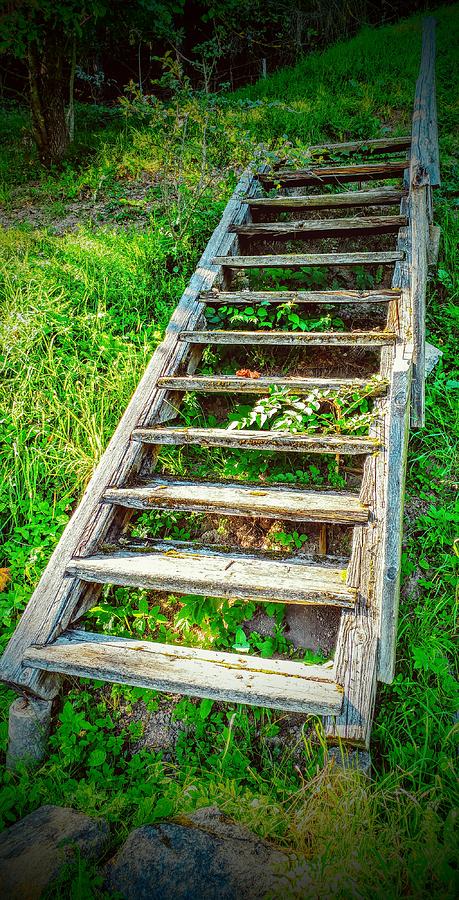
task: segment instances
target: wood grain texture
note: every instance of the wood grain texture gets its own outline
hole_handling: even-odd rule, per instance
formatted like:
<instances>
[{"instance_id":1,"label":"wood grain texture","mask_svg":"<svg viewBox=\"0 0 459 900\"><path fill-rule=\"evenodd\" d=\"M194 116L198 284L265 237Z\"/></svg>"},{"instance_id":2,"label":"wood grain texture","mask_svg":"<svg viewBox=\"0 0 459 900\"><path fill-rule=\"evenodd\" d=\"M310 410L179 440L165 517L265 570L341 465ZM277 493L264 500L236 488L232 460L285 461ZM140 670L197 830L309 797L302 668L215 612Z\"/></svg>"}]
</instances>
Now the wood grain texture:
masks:
<instances>
[{"instance_id":1,"label":"wood grain texture","mask_svg":"<svg viewBox=\"0 0 459 900\"><path fill-rule=\"evenodd\" d=\"M323 565L276 560L250 557L246 559L243 554L206 552L202 549L193 548L179 550L173 549L160 552L119 552L72 559L66 570L85 581L106 584L124 585L147 589L222 598L233 598L272 602L343 606L353 606L356 591L346 585L345 570Z\"/></svg>"},{"instance_id":2,"label":"wood grain texture","mask_svg":"<svg viewBox=\"0 0 459 900\"><path fill-rule=\"evenodd\" d=\"M231 430L223 428L199 428L172 426L168 427L135 429L132 434L133 440L145 443L164 445L196 445L204 447L218 447L256 449L262 449L268 451L291 452L324 453L352 455L360 455L375 452L378 448L377 438L335 434L294 434L278 431Z\"/></svg>"},{"instance_id":3,"label":"wood grain texture","mask_svg":"<svg viewBox=\"0 0 459 900\"><path fill-rule=\"evenodd\" d=\"M357 495L346 492L295 490L284 487L264 487L259 484L248 484L233 482L220 482L216 483L157 478L147 484L106 490L104 497L105 501L138 509L168 509L218 513L223 515L293 519L297 521L324 522L349 524L364 523L368 520L368 511L361 503Z\"/></svg>"},{"instance_id":4,"label":"wood grain texture","mask_svg":"<svg viewBox=\"0 0 459 900\"><path fill-rule=\"evenodd\" d=\"M299 268L309 266L319 266L323 265L334 266L374 265L391 264L402 258L398 251L364 251L360 252L326 253L304 254L249 255L239 256L218 256L213 261L215 265L227 266L234 269L249 268Z\"/></svg>"},{"instance_id":5,"label":"wood grain texture","mask_svg":"<svg viewBox=\"0 0 459 900\"><path fill-rule=\"evenodd\" d=\"M139 470L143 457L143 444L131 440L132 429L147 426L157 421L166 393L156 385L160 376L176 374L188 352L187 345L176 339L181 330L194 327L202 315L202 305L197 299L203 290L211 289L219 273L219 267L212 262L215 254L231 252L235 246L235 236L228 233L228 226L234 222L243 222L247 214L247 206L242 204L242 198L258 187L250 170L242 177L219 222L204 252L192 278L169 322L164 340L155 352L112 438L95 471L78 507L67 526L1 659L0 678L10 684L44 699L54 698L59 689L59 679L24 667L21 660L30 644L47 643L63 631L78 607L82 613L97 601L98 588L88 588L76 578L65 576L67 566L74 555L91 554L102 540L106 539L115 523L116 508L100 502L107 487L125 482Z\"/></svg>"},{"instance_id":6,"label":"wood grain texture","mask_svg":"<svg viewBox=\"0 0 459 900\"><path fill-rule=\"evenodd\" d=\"M219 291L215 290L202 293L200 297L201 301L209 305L224 305L228 304L251 305L259 303L322 304L358 304L389 303L400 295L400 289L375 289L364 291L294 291L290 290L284 291Z\"/></svg>"},{"instance_id":7,"label":"wood grain texture","mask_svg":"<svg viewBox=\"0 0 459 900\"><path fill-rule=\"evenodd\" d=\"M342 236L346 238L356 235L375 234L382 234L396 232L401 225L407 222L400 215L388 216L349 217L345 218L282 222L254 223L237 226L233 225L228 229L243 237L255 239L278 240L304 240L309 238Z\"/></svg>"},{"instance_id":8,"label":"wood grain texture","mask_svg":"<svg viewBox=\"0 0 459 900\"><path fill-rule=\"evenodd\" d=\"M413 346L413 364L411 425L415 428L423 428L425 423L425 333L426 295L428 271L428 252L430 240L429 225L427 206L427 186L411 188L410 198L411 254L411 291Z\"/></svg>"},{"instance_id":9,"label":"wood grain texture","mask_svg":"<svg viewBox=\"0 0 459 900\"><path fill-rule=\"evenodd\" d=\"M403 344L395 360L392 373L388 435L388 453L385 489L385 519L382 546L380 551L383 555L380 636L378 660L378 679L386 683L391 683L394 677L399 598L400 592L400 576L402 545L405 479L410 417L410 394L412 363L412 347L407 348L403 354Z\"/></svg>"},{"instance_id":10,"label":"wood grain texture","mask_svg":"<svg viewBox=\"0 0 459 900\"><path fill-rule=\"evenodd\" d=\"M407 163L403 160L378 163L370 163L362 165L353 165L345 166L341 165L317 167L313 165L309 168L294 170L280 169L273 173L259 176L261 184L266 188L270 189L278 185L289 187L334 184L339 184L377 180L393 179L402 177Z\"/></svg>"},{"instance_id":11,"label":"wood grain texture","mask_svg":"<svg viewBox=\"0 0 459 900\"><path fill-rule=\"evenodd\" d=\"M161 378L159 382L160 386L174 391L197 391L207 393L246 393L261 394L268 393L271 387L286 389L296 394L308 393L313 389L338 391L369 390L369 396L377 396L385 393L387 389L387 382L355 378L325 378L282 376L270 376L248 377L224 375L212 376L200 375L196 376L174 376Z\"/></svg>"},{"instance_id":12,"label":"wood grain texture","mask_svg":"<svg viewBox=\"0 0 459 900\"><path fill-rule=\"evenodd\" d=\"M276 331L225 331L210 329L205 331L184 331L179 336L180 340L196 344L259 346L352 346L375 347L385 346L394 342L395 336L394 332L381 331L369 332L360 331L342 332L298 332Z\"/></svg>"},{"instance_id":13,"label":"wood grain texture","mask_svg":"<svg viewBox=\"0 0 459 900\"><path fill-rule=\"evenodd\" d=\"M308 714L325 715L339 713L342 705L342 689L333 682L330 670L322 666L311 666L282 660L260 659L249 656L131 640L79 631L70 631L63 635L52 645L31 647L27 652L25 663L39 669L168 692L208 698L222 702L244 703Z\"/></svg>"},{"instance_id":14,"label":"wood grain texture","mask_svg":"<svg viewBox=\"0 0 459 900\"><path fill-rule=\"evenodd\" d=\"M342 612L335 653L335 677L344 686L345 696L343 710L339 717L327 721L326 732L330 741L342 740L355 745L369 746L376 690L377 678L385 673L378 671L380 641L385 642L389 653L391 636L387 630L382 636L383 603L386 607L384 628L391 619L390 610L395 611L395 594L400 576L399 568L391 582L390 588L393 593L389 596L389 585L385 578L387 558L383 552L388 531L397 525L399 513L387 505L388 472L393 472L392 448L390 435L391 407L392 398L397 395L397 375L394 364L396 350L384 348L381 353L380 376L391 381L389 396L376 401L374 409L376 418L370 430L371 436L380 444L380 452L365 459L360 496L361 502L369 506L369 525L362 529L354 529L352 549L348 570L347 580L357 591L356 609ZM400 296L388 308L387 327L395 327L403 340L410 319L409 270L408 262L405 258L395 266L392 287L400 288ZM401 227L396 245L403 251L403 257L409 257L411 236L409 228ZM396 629L396 614L392 615L391 634ZM406 212L406 199L402 196L401 213Z\"/></svg>"},{"instance_id":15,"label":"wood grain texture","mask_svg":"<svg viewBox=\"0 0 459 900\"><path fill-rule=\"evenodd\" d=\"M435 18L427 17L423 23L421 62L418 79L416 84L412 126L412 138L410 154L410 181L412 186L420 186L429 184L432 188L441 184L439 157L435 78Z\"/></svg>"},{"instance_id":16,"label":"wood grain texture","mask_svg":"<svg viewBox=\"0 0 459 900\"><path fill-rule=\"evenodd\" d=\"M411 145L411 135L389 138L388 137L357 141L318 144L309 146L308 151L314 154L325 151L326 153L331 155L335 152L339 153L344 152L357 152L362 154L367 153L372 156L376 151L380 154L389 154L409 149Z\"/></svg>"},{"instance_id":17,"label":"wood grain texture","mask_svg":"<svg viewBox=\"0 0 459 900\"><path fill-rule=\"evenodd\" d=\"M260 197L249 198L245 202L253 209L281 210L297 209L326 209L389 205L399 205L403 192L398 188L389 186L384 188L375 188L363 191L358 190L339 193L329 193L318 195L292 196L280 196L272 198Z\"/></svg>"}]
</instances>

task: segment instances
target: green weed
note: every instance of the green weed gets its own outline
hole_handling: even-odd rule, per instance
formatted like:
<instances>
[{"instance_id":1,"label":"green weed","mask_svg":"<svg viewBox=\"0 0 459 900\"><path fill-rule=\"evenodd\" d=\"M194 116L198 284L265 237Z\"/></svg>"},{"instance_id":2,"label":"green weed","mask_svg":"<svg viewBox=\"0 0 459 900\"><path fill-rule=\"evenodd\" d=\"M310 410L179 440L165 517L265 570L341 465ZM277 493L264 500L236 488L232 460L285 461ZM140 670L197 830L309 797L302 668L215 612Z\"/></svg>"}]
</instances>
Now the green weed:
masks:
<instances>
[{"instance_id":1,"label":"green weed","mask_svg":"<svg viewBox=\"0 0 459 900\"><path fill-rule=\"evenodd\" d=\"M28 224L5 229L0 239L3 262L0 336L2 392L0 413L2 478L0 497L2 540L0 611L3 641L9 636L154 348L236 181L235 171L245 165L261 142L260 158L272 162L285 152L301 161L309 143L407 132L421 47L418 16L390 27L362 30L356 37L238 92L214 97L188 96L184 81L174 102L154 102L146 111L133 92L114 108L78 107L75 155L59 172L43 173L27 136L27 116L15 108L1 113L8 141L0 145L0 190L7 218L27 203L33 209ZM295 883L321 894L326 883L335 897L362 896L454 897L457 892L455 846L457 701L452 640L457 570L457 350L454 337L458 327L457 107L455 48L458 26L457 5L438 9L437 89L444 182L435 203L443 240L437 278L432 280L428 308L428 339L443 349L442 360L428 380L426 430L411 436L397 671L394 684L380 688L373 737L374 780L323 765L325 746L320 724L312 718L297 728L295 741L285 739L288 717L257 709L181 700L175 712L184 726L172 762L140 745L143 725L131 714L155 710L164 698L135 688L68 685L53 727L50 756L37 772L2 773L1 812L4 826L43 803L57 803L107 817L114 826L114 849L128 828L212 804L299 855L304 862ZM105 593L89 619L95 629L165 641L190 639L207 646L268 654L291 651L273 609L273 637L265 638L243 624L256 611L250 606L193 597L177 600L173 630L154 596L122 589ZM344 487L346 459L175 448L162 451L158 469L172 474ZM76 230L58 234L50 228L33 229L33 211L46 205L47 220L61 217L75 201L82 205L81 222ZM192 521L140 521L138 536L193 534ZM292 270L290 281L306 288L331 286L327 271L315 269L299 275ZM323 327L286 305L276 327ZM279 271L251 272L253 286L281 288ZM271 309L256 315L245 308L248 327L271 327ZM382 272L354 272L362 289L381 282ZM2 689L1 741L6 746L6 714L13 693ZM233 324L234 309L217 310L212 325ZM82 871L72 879L97 890L91 872ZM183 412L185 419L197 413L192 400ZM298 546L302 533L281 539ZM306 655L306 662L323 661L321 656Z\"/></svg>"}]
</instances>

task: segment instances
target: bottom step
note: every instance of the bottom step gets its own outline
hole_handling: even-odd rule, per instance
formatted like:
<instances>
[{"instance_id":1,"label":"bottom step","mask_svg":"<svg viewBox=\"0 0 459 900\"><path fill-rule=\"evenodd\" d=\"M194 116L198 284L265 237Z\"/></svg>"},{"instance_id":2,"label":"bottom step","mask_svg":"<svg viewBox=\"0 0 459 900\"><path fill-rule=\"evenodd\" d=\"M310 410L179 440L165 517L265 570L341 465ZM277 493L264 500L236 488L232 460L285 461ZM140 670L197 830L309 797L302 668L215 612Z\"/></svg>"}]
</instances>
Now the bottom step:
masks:
<instances>
[{"instance_id":1,"label":"bottom step","mask_svg":"<svg viewBox=\"0 0 459 900\"><path fill-rule=\"evenodd\" d=\"M86 632L79 630L66 632L52 644L30 648L23 659L25 666L74 676L89 677L105 681L223 701L256 705L306 714L338 715L342 709L343 689L333 681L331 671L322 666L308 666L299 662L265 659L186 647L132 640Z\"/></svg>"}]
</instances>

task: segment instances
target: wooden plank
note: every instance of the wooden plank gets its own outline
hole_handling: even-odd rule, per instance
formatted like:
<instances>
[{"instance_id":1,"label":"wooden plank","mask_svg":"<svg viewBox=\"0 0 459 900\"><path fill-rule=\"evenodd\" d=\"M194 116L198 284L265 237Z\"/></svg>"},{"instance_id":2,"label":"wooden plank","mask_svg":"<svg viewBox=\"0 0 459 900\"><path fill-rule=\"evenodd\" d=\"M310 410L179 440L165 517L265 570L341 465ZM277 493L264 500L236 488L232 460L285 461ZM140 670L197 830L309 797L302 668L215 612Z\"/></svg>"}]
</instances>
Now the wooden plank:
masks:
<instances>
[{"instance_id":1,"label":"wooden plank","mask_svg":"<svg viewBox=\"0 0 459 900\"><path fill-rule=\"evenodd\" d=\"M309 146L308 151L314 154L325 151L331 154L335 151L339 153L344 152L355 152L372 154L376 151L381 154L389 154L410 149L411 143L411 134L406 136L388 137L365 140L336 143L326 143L313 145Z\"/></svg>"},{"instance_id":2,"label":"wooden plank","mask_svg":"<svg viewBox=\"0 0 459 900\"><path fill-rule=\"evenodd\" d=\"M312 666L283 660L259 659L255 657L132 640L80 631L69 631L52 644L28 648L25 662L29 666L78 677L90 677L98 680L132 685L143 688L207 698L222 702L242 703L317 715L339 714L342 704L342 689L333 682L327 669L322 666Z\"/></svg>"},{"instance_id":3,"label":"wooden plank","mask_svg":"<svg viewBox=\"0 0 459 900\"><path fill-rule=\"evenodd\" d=\"M351 557L348 568L348 583L357 589L357 601L354 609L342 611L335 652L334 665L334 675L344 687L344 698L343 709L339 717L326 721L326 735L331 742L340 741L354 745L368 747L370 737L376 691L377 661L379 622L378 584L381 559L381 538L384 501L383 487L387 452L384 401L380 401L379 415L371 427L371 437L381 443L381 452L365 459L360 498L362 503L369 504L370 520L367 527L354 530Z\"/></svg>"},{"instance_id":4,"label":"wooden plank","mask_svg":"<svg viewBox=\"0 0 459 900\"><path fill-rule=\"evenodd\" d=\"M347 581L357 589L357 601L354 611L342 611L335 652L334 673L344 686L345 699L341 716L327 721L326 732L329 740L347 742L368 747L372 722L378 673L378 647L380 635L382 608L384 557L382 552L385 530L392 525L387 517L386 498L386 483L391 451L389 432L389 399L376 400L374 410L375 418L370 428L370 436L380 443L381 453L367 456L364 465L360 496L361 502L369 505L370 521L367 528L354 529L351 557L348 567ZM400 300L389 305L387 327L398 327L403 340L409 313L409 296L406 288L409 277L409 263L405 260L396 264L391 287L401 288ZM381 353L380 377L392 379L393 353L392 348L384 348ZM410 252L410 229L401 227L397 244L409 260ZM406 198L401 198L401 213L406 212Z\"/></svg>"},{"instance_id":5,"label":"wooden plank","mask_svg":"<svg viewBox=\"0 0 459 900\"><path fill-rule=\"evenodd\" d=\"M426 294L428 271L429 224L427 209L427 186L412 188L410 195L411 251L412 255L411 276L411 293L412 315L413 341L414 346L413 357L412 401L411 423L413 428L423 428L425 423L425 332Z\"/></svg>"},{"instance_id":6,"label":"wooden plank","mask_svg":"<svg viewBox=\"0 0 459 900\"><path fill-rule=\"evenodd\" d=\"M257 181L248 170L242 177L220 220L182 297L169 322L163 343L156 350L112 438L95 471L78 507L66 528L25 611L19 624L1 659L0 679L44 699L54 698L59 689L59 679L24 667L22 663L25 652L32 644L49 642L64 629L78 608L81 614L95 602L97 590L89 589L75 578L64 577L69 560L76 554L91 553L101 540L105 540L114 526L116 508L99 502L107 488L124 482L138 471L143 459L143 446L137 441L131 441L132 430L137 426L147 426L157 421L164 402L164 391L158 388L158 377L178 372L188 352L187 344L177 342L177 335L181 330L194 327L202 315L202 305L198 300L201 291L211 289L220 270L212 261L215 254L232 252L236 238L226 231L231 223L245 221L248 207L241 202L248 192L257 191Z\"/></svg>"},{"instance_id":7,"label":"wooden plank","mask_svg":"<svg viewBox=\"0 0 459 900\"><path fill-rule=\"evenodd\" d=\"M293 187L372 181L399 178L403 176L406 165L405 159L380 163L370 163L362 165L314 167L294 170L278 170L271 174L263 174L258 177L264 187L269 189L278 185Z\"/></svg>"},{"instance_id":8,"label":"wooden plank","mask_svg":"<svg viewBox=\"0 0 459 900\"><path fill-rule=\"evenodd\" d=\"M388 457L385 490L386 505L383 553L381 611L378 679L386 683L391 683L394 677L395 665L395 655L400 587L400 576L402 545L405 478L410 415L411 347L404 357L400 350L394 364L391 381L390 415L388 435L388 445L390 449Z\"/></svg>"},{"instance_id":9,"label":"wooden plank","mask_svg":"<svg viewBox=\"0 0 459 900\"><path fill-rule=\"evenodd\" d=\"M382 346L395 342L395 332L360 332L356 331L348 332L298 332L276 331L227 331L213 330L199 331L184 331L179 336L180 340L196 344L228 345L285 346L366 346L373 347Z\"/></svg>"},{"instance_id":10,"label":"wooden plank","mask_svg":"<svg viewBox=\"0 0 459 900\"><path fill-rule=\"evenodd\" d=\"M293 209L326 209L389 205L398 205L404 192L398 188L389 186L382 188L375 188L363 191L356 190L342 193L329 193L318 195L292 196L280 196L272 198L260 197L253 197L245 200L251 209L264 209L278 211Z\"/></svg>"},{"instance_id":11,"label":"wooden plank","mask_svg":"<svg viewBox=\"0 0 459 900\"><path fill-rule=\"evenodd\" d=\"M364 379L340 378L332 378L260 376L256 377L228 376L220 375L216 376L173 376L160 379L160 386L175 391L198 391L206 393L245 393L262 394L269 391L271 387L285 388L297 394L309 393L313 389L338 391L371 390L369 396L377 396L385 393L387 389L387 382Z\"/></svg>"},{"instance_id":12,"label":"wooden plank","mask_svg":"<svg viewBox=\"0 0 459 900\"><path fill-rule=\"evenodd\" d=\"M258 484L223 482L213 483L157 478L147 484L129 487L109 489L104 493L104 501L137 509L164 509L185 510L235 516L240 516L293 519L297 521L324 522L347 524L364 523L368 520L368 511L361 503L357 495L348 492L314 491L271 486L266 488Z\"/></svg>"},{"instance_id":13,"label":"wooden plank","mask_svg":"<svg viewBox=\"0 0 459 900\"><path fill-rule=\"evenodd\" d=\"M355 600L355 591L346 585L345 570L328 565L273 560L270 556L265 559L234 553L211 553L191 546L190 550L168 550L161 552L118 552L73 559L66 568L69 573L89 582L127 586L146 589L221 598L233 598L259 601L351 607Z\"/></svg>"},{"instance_id":14,"label":"wooden plank","mask_svg":"<svg viewBox=\"0 0 459 900\"><path fill-rule=\"evenodd\" d=\"M416 85L412 125L412 137L410 157L410 181L412 185L420 186L424 185L437 186L441 184L439 157L435 78L435 18L427 17L423 23L421 62L418 79Z\"/></svg>"},{"instance_id":15,"label":"wooden plank","mask_svg":"<svg viewBox=\"0 0 459 900\"><path fill-rule=\"evenodd\" d=\"M344 218L282 222L254 223L230 226L229 230L242 237L272 240L290 240L294 239L301 240L309 238L315 239L320 236L329 237L342 235L346 237L364 234L380 234L396 232L402 225L406 224L406 219L398 215L388 216L350 217Z\"/></svg>"},{"instance_id":16,"label":"wooden plank","mask_svg":"<svg viewBox=\"0 0 459 900\"><path fill-rule=\"evenodd\" d=\"M322 453L339 453L347 455L372 453L380 447L377 439L350 435L330 434L326 435L316 434L294 434L272 431L232 430L221 428L196 428L173 426L169 427L135 429L132 434L133 440L145 443L163 445L192 445L235 448L260 449L268 451Z\"/></svg>"},{"instance_id":17,"label":"wooden plank","mask_svg":"<svg viewBox=\"0 0 459 900\"><path fill-rule=\"evenodd\" d=\"M436 268L438 261L441 237L441 226L430 225L429 230L428 264L432 268Z\"/></svg>"},{"instance_id":18,"label":"wooden plank","mask_svg":"<svg viewBox=\"0 0 459 900\"><path fill-rule=\"evenodd\" d=\"M364 291L263 291L214 291L203 292L200 297L201 301L209 305L251 305L260 303L319 304L361 304L388 303L400 297L400 289L390 289L376 289Z\"/></svg>"},{"instance_id":19,"label":"wooden plank","mask_svg":"<svg viewBox=\"0 0 459 900\"><path fill-rule=\"evenodd\" d=\"M299 268L307 266L318 266L325 265L330 266L367 265L392 264L403 257L399 251L364 251L360 252L328 253L306 254L246 255L234 256L216 256L213 261L215 265L225 266L236 269L251 268Z\"/></svg>"}]
</instances>

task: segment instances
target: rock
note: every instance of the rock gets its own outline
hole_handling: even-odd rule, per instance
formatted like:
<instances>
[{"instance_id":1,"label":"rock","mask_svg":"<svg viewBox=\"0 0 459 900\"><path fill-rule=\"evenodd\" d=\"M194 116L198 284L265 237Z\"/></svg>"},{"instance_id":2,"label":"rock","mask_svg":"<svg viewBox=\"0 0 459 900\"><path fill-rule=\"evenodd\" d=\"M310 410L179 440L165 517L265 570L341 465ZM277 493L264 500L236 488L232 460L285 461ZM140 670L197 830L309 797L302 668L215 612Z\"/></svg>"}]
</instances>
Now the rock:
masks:
<instances>
[{"instance_id":1,"label":"rock","mask_svg":"<svg viewBox=\"0 0 459 900\"><path fill-rule=\"evenodd\" d=\"M155 752L162 751L165 759L170 759L175 749L178 736L186 729L182 722L175 720L173 716L176 703L171 703L154 712L145 714L145 725L142 737L137 744L135 748L136 752L140 749L145 748Z\"/></svg>"},{"instance_id":2,"label":"rock","mask_svg":"<svg viewBox=\"0 0 459 900\"><path fill-rule=\"evenodd\" d=\"M9 710L8 749L6 759L6 768L12 770L16 768L19 763L32 767L37 765L45 758L51 720L52 702L34 699L17 698L11 705Z\"/></svg>"},{"instance_id":3,"label":"rock","mask_svg":"<svg viewBox=\"0 0 459 900\"><path fill-rule=\"evenodd\" d=\"M55 880L63 866L75 859L78 852L86 859L95 859L104 848L108 840L108 824L102 820L96 820L72 809L48 805L41 807L6 830L0 837L0 874L1 896L10 900L33 900L40 897L47 886Z\"/></svg>"},{"instance_id":4,"label":"rock","mask_svg":"<svg viewBox=\"0 0 459 900\"><path fill-rule=\"evenodd\" d=\"M369 777L371 776L371 769L372 765L370 752L365 750L355 749L357 750L346 750L339 747L332 747L328 749L328 761L346 770L356 770Z\"/></svg>"},{"instance_id":5,"label":"rock","mask_svg":"<svg viewBox=\"0 0 459 900\"><path fill-rule=\"evenodd\" d=\"M120 893L125 900L259 900L274 888L280 877L278 873L288 865L289 857L277 850L245 828L229 820L215 808L202 809L179 824L167 822L153 826L144 826L133 831L115 858L108 866L106 872L106 886L108 890Z\"/></svg>"},{"instance_id":6,"label":"rock","mask_svg":"<svg viewBox=\"0 0 459 900\"><path fill-rule=\"evenodd\" d=\"M443 354L443 351L426 341L425 348L425 373L426 377L430 374L441 358Z\"/></svg>"}]
</instances>

